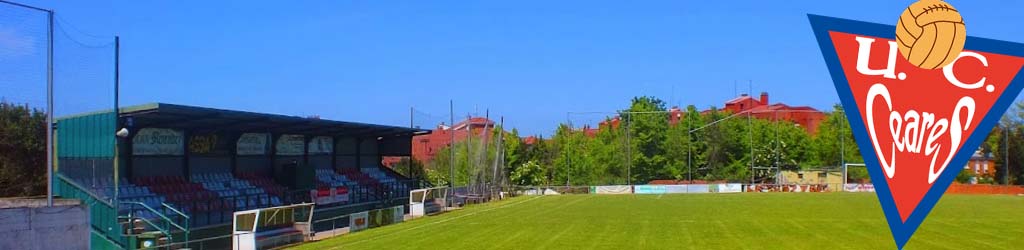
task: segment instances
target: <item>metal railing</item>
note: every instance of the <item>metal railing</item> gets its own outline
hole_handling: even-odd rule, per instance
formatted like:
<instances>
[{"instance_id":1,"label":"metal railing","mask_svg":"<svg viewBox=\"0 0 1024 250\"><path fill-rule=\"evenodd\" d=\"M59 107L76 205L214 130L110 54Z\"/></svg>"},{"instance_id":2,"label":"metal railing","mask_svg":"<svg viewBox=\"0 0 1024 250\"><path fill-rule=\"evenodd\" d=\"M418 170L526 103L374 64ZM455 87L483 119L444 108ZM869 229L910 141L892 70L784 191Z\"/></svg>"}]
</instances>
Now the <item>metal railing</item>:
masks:
<instances>
[{"instance_id":1,"label":"metal railing","mask_svg":"<svg viewBox=\"0 0 1024 250\"><path fill-rule=\"evenodd\" d=\"M137 249L181 249L185 248L195 250L220 249L218 250L227 249L231 249L231 240L232 234L225 235L189 241L187 240L183 242L173 242L161 245L146 247L141 247Z\"/></svg>"},{"instance_id":2,"label":"metal railing","mask_svg":"<svg viewBox=\"0 0 1024 250\"><path fill-rule=\"evenodd\" d=\"M96 236L105 239L103 242L112 243L109 247L124 248L127 244L127 239L121 233L120 226L118 223L118 212L115 210L114 205L94 193L90 190L79 185L74 181L57 172L55 181L58 193L61 197L80 199L83 203L89 205L89 218L91 229Z\"/></svg>"},{"instance_id":3,"label":"metal railing","mask_svg":"<svg viewBox=\"0 0 1024 250\"><path fill-rule=\"evenodd\" d=\"M339 229L341 229L349 226L351 213L317 220L313 220L311 227L314 236L324 232L331 234L330 237L333 237L339 235Z\"/></svg>"},{"instance_id":4,"label":"metal railing","mask_svg":"<svg viewBox=\"0 0 1024 250\"><path fill-rule=\"evenodd\" d=\"M119 203L123 205L128 205L127 210L128 213L127 218L128 223L133 223L136 218L150 225L155 229L161 232L168 237L169 241L173 242L173 237L172 233L175 229L180 231L183 233L185 242L189 240L189 217L165 203L161 204L164 207L178 213L178 215L185 219L183 221L184 226L181 225L165 215L166 211L162 212L156 210L144 203L138 202L124 201ZM164 223L163 227L161 227L149 219L142 216L135 216L139 212L149 212L156 216L157 219L162 219Z\"/></svg>"}]
</instances>

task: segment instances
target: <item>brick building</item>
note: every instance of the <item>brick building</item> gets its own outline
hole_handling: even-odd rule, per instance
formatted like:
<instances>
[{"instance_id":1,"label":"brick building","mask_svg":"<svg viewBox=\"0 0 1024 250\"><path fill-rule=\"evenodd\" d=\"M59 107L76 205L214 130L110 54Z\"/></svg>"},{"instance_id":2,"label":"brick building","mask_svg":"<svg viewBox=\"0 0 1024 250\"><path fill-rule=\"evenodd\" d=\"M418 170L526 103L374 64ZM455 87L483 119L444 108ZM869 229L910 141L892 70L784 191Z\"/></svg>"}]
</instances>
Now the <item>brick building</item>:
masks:
<instances>
[{"instance_id":1,"label":"brick building","mask_svg":"<svg viewBox=\"0 0 1024 250\"><path fill-rule=\"evenodd\" d=\"M412 148L412 157L417 160L424 163L430 162L435 156L438 151L451 144L452 138L454 132L455 142L460 142L466 140L471 133L475 140L479 138L482 134L491 134L495 126L495 122L483 117L472 117L455 124L455 126L448 126L444 124L440 124L430 134L420 135L413 137Z\"/></svg>"},{"instance_id":2,"label":"brick building","mask_svg":"<svg viewBox=\"0 0 1024 250\"><path fill-rule=\"evenodd\" d=\"M996 170L995 163L994 159L991 154L987 154L983 153L981 149L977 149L964 167L965 170L969 170L973 172L977 177L994 178Z\"/></svg>"},{"instance_id":3,"label":"brick building","mask_svg":"<svg viewBox=\"0 0 1024 250\"><path fill-rule=\"evenodd\" d=\"M749 112L754 118L769 120L789 121L799 125L811 134L816 134L821 122L825 120L826 114L813 108L806 106L791 106L781 103L769 104L769 97L766 92L762 92L759 98L754 98L746 94L741 95L725 102L723 111L734 114L745 114ZM581 130L591 137L595 136L599 129L608 126L617 128L621 122L620 117L614 117L598 124L597 128L586 126ZM668 110L669 118L669 124L676 125L686 112L678 107L673 107ZM705 114L711 111L709 110L701 112Z\"/></svg>"},{"instance_id":4,"label":"brick building","mask_svg":"<svg viewBox=\"0 0 1024 250\"><path fill-rule=\"evenodd\" d=\"M736 114L745 114L749 112L754 118L776 121L790 121L802 127L810 134L816 134L819 126L826 117L825 113L808 106L791 106L781 103L769 104L769 97L767 92L762 92L759 98L756 99L746 94L740 96L726 102L723 110Z\"/></svg>"}]
</instances>

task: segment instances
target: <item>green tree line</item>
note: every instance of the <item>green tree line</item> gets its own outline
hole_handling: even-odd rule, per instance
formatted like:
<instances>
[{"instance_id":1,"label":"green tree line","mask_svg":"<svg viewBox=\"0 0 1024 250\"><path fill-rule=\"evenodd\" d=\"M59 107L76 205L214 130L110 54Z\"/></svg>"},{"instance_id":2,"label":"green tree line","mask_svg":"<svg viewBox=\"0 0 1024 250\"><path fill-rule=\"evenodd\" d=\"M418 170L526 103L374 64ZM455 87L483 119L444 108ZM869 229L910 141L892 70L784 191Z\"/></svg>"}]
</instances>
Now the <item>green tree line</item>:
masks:
<instances>
[{"instance_id":1,"label":"green tree line","mask_svg":"<svg viewBox=\"0 0 1024 250\"><path fill-rule=\"evenodd\" d=\"M46 191L46 116L43 111L23 105L17 105L0 101L0 197L45 195Z\"/></svg>"},{"instance_id":2,"label":"green tree line","mask_svg":"<svg viewBox=\"0 0 1024 250\"><path fill-rule=\"evenodd\" d=\"M505 133L505 167L503 173L508 176L508 183L515 185L605 185L609 184L646 183L652 180L693 180L747 182L772 181L777 170L839 169L845 163L864 163L841 105L833 105L813 135L797 124L783 119L750 119L744 114L735 114L712 107L705 112L692 105L685 108L676 123L670 123L669 113L664 102L654 97L635 97L619 115L619 126L601 126L591 136L567 124L559 124L553 136L541 139L530 145L508 138L520 138L516 130L495 133ZM999 127L993 130L982 147L984 153L991 153L995 159L997 170L994 182L1002 183L1006 170L1005 156L1009 155L1010 183L1020 184L1024 177L1024 170L1016 163L1024 160L1024 103L1018 103L1004 118ZM486 154L488 167L497 155L497 145L488 145L489 151L479 151L481 140L455 143L456 185L463 185L469 182L474 163L468 154ZM436 185L449 183L451 148L444 148L437 154L432 162L423 164L425 175ZM866 169L852 166L849 171L850 180L869 180ZM1004 152L1007 144L1008 137L1009 153Z\"/></svg>"}]
</instances>

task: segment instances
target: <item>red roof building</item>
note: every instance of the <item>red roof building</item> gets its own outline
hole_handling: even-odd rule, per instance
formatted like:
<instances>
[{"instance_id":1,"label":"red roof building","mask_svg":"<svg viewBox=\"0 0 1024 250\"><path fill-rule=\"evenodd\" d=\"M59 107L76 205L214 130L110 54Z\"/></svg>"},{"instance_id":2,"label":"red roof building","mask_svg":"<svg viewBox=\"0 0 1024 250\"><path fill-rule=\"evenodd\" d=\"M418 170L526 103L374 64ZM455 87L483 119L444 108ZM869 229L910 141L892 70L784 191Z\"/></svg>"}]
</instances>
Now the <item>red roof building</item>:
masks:
<instances>
[{"instance_id":1,"label":"red roof building","mask_svg":"<svg viewBox=\"0 0 1024 250\"><path fill-rule=\"evenodd\" d=\"M534 136L528 136L523 139L523 144L528 145L533 145L537 143L540 139L538 137Z\"/></svg>"},{"instance_id":2,"label":"red roof building","mask_svg":"<svg viewBox=\"0 0 1024 250\"><path fill-rule=\"evenodd\" d=\"M744 94L726 102L724 110L736 114L745 114L749 112L754 118L775 121L790 121L802 127L810 134L816 134L820 123L825 120L826 114L811 107L805 106L791 106L781 103L769 104L769 97L766 92L762 92L757 100L748 95Z\"/></svg>"},{"instance_id":3,"label":"red roof building","mask_svg":"<svg viewBox=\"0 0 1024 250\"><path fill-rule=\"evenodd\" d=\"M776 121L789 121L798 125L803 128L811 134L816 134L819 125L826 117L825 113L807 106L791 106L781 103L769 104L769 95L763 91L758 99L745 94L727 101L722 110L734 114L744 114L748 112L755 118ZM614 128L619 126L620 120L618 116L613 118L599 123L598 128L593 128L589 126L584 126L582 130L586 135L591 137L595 136L598 130L607 126ZM683 118L685 111L676 106L668 110L670 124L675 125ZM706 114L711 110L706 110L701 113Z\"/></svg>"},{"instance_id":4,"label":"red roof building","mask_svg":"<svg viewBox=\"0 0 1024 250\"><path fill-rule=\"evenodd\" d=\"M413 158L425 163L430 162L441 149L450 145L452 140L452 133L454 133L455 142L461 142L471 135L475 138L480 138L481 134L491 134L495 126L494 122L488 119L481 117L471 117L450 127L442 123L429 134L414 136L412 144L412 154Z\"/></svg>"},{"instance_id":5,"label":"red roof building","mask_svg":"<svg viewBox=\"0 0 1024 250\"><path fill-rule=\"evenodd\" d=\"M615 128L619 127L621 121L620 117L617 116L612 118L604 120L599 123L597 128L590 127L590 125L585 125L581 130L586 136L590 137L594 137L600 129L608 127Z\"/></svg>"}]
</instances>

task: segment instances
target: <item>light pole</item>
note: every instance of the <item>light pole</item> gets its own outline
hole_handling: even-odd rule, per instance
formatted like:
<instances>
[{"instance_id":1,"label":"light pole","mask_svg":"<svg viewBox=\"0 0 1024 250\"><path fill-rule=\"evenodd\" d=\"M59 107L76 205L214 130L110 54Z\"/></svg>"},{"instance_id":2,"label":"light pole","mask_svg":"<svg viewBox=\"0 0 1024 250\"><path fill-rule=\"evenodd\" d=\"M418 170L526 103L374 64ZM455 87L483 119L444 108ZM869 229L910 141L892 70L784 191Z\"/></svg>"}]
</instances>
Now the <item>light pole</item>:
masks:
<instances>
[{"instance_id":1,"label":"light pole","mask_svg":"<svg viewBox=\"0 0 1024 250\"><path fill-rule=\"evenodd\" d=\"M456 158L455 149L455 137L454 108L454 104L453 100L450 100L450 124L448 130L447 130L450 135L449 148L450 157L449 161L450 165L449 167L450 171L449 188L451 196L449 197L455 197L454 183L455 179L455 156ZM448 205L449 207L454 205L453 202ZM447 212L447 206L446 209Z\"/></svg>"}]
</instances>

